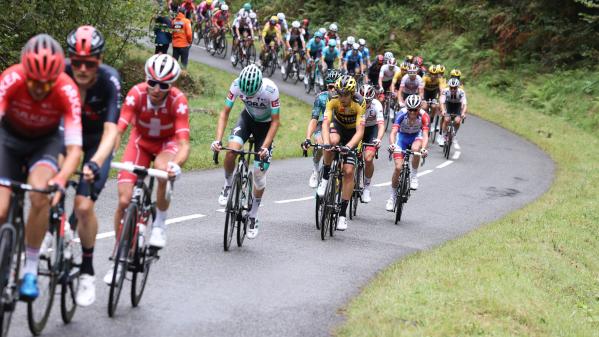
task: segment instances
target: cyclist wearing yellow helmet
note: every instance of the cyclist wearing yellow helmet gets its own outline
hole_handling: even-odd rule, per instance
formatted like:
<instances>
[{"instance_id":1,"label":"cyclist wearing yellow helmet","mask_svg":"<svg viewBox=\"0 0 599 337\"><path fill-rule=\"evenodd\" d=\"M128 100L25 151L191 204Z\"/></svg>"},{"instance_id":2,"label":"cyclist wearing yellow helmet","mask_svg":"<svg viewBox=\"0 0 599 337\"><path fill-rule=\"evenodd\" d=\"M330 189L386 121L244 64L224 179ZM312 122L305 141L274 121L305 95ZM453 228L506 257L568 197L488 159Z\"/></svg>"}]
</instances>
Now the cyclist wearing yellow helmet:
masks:
<instances>
[{"instance_id":1,"label":"cyclist wearing yellow helmet","mask_svg":"<svg viewBox=\"0 0 599 337\"><path fill-rule=\"evenodd\" d=\"M282 46L283 42L281 28L278 22L279 20L277 16L271 16L268 22L264 26L261 36L262 48L260 55L260 59L264 67L265 63L265 56L268 49L266 48L274 48L273 42L275 42L277 46Z\"/></svg>"},{"instance_id":2,"label":"cyclist wearing yellow helmet","mask_svg":"<svg viewBox=\"0 0 599 337\"><path fill-rule=\"evenodd\" d=\"M435 117L438 113L439 109L438 100L440 92L445 86L445 80L442 75L442 66L433 64L428 68L428 72L424 75L423 79L424 83L424 99L422 103L422 108L428 112L428 103L430 100L432 109L429 115L431 122L434 121Z\"/></svg>"},{"instance_id":3,"label":"cyclist wearing yellow helmet","mask_svg":"<svg viewBox=\"0 0 599 337\"><path fill-rule=\"evenodd\" d=\"M356 148L363 137L365 126L365 119L364 115L365 107L365 101L357 92L357 82L351 75L344 75L337 80L335 84L335 93L326 105L325 113L322 126L322 136L324 145L341 146L341 150L345 155L343 161L343 175L346 177L353 177L354 173L355 157L348 153L350 150ZM347 229L346 211L354 188L354 179L343 179L341 208L337 227L338 231ZM323 177L317 189L317 193L320 197L324 196L330 175L331 165L334 155L332 151L325 151L324 156Z\"/></svg>"}]
</instances>

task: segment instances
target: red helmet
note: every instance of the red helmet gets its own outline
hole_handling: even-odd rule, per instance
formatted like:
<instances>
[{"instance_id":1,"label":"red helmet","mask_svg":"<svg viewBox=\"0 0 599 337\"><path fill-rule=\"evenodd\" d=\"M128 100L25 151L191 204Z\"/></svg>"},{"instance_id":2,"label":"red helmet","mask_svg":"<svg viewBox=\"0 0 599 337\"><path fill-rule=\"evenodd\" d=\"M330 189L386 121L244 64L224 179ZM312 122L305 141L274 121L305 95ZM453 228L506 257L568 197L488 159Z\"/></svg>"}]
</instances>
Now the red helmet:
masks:
<instances>
[{"instance_id":1,"label":"red helmet","mask_svg":"<svg viewBox=\"0 0 599 337\"><path fill-rule=\"evenodd\" d=\"M24 47L21 53L21 63L25 70L26 76L30 79L47 82L55 80L65 70L65 59L63 51L59 43L49 35L45 34L38 34L29 40Z\"/></svg>"},{"instance_id":2,"label":"red helmet","mask_svg":"<svg viewBox=\"0 0 599 337\"><path fill-rule=\"evenodd\" d=\"M67 38L68 51L70 55L81 56L91 56L100 54L104 51L105 40L102 34L92 26L86 25L78 28L70 32Z\"/></svg>"},{"instance_id":3,"label":"red helmet","mask_svg":"<svg viewBox=\"0 0 599 337\"><path fill-rule=\"evenodd\" d=\"M309 19L306 18L302 20L303 25L307 27L309 24Z\"/></svg>"}]
</instances>

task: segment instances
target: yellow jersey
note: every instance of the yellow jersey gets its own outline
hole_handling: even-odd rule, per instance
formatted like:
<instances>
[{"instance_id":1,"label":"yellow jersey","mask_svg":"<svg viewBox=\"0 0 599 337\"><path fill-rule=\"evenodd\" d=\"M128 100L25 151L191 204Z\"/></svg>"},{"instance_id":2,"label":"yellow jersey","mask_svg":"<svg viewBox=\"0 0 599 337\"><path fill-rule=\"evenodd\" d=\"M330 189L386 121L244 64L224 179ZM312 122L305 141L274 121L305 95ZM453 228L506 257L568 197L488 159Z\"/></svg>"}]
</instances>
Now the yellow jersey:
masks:
<instances>
[{"instance_id":1,"label":"yellow jersey","mask_svg":"<svg viewBox=\"0 0 599 337\"><path fill-rule=\"evenodd\" d=\"M366 108L365 101L360 95L354 95L352 101L348 107L343 106L337 95L333 95L327 103L324 116L324 122L330 122L335 121L343 127L347 129L354 129L360 124L364 125L365 121L365 112Z\"/></svg>"},{"instance_id":2,"label":"yellow jersey","mask_svg":"<svg viewBox=\"0 0 599 337\"><path fill-rule=\"evenodd\" d=\"M441 77L432 77L428 74L424 75L423 79L424 83L424 90L427 91L434 91L441 90L446 87L445 78Z\"/></svg>"},{"instance_id":3,"label":"yellow jersey","mask_svg":"<svg viewBox=\"0 0 599 337\"><path fill-rule=\"evenodd\" d=\"M270 37L275 37L275 36L280 40L282 39L282 35L280 27L277 23L273 26L270 25L270 21L269 23L265 24L262 32L262 36L263 38Z\"/></svg>"}]
</instances>

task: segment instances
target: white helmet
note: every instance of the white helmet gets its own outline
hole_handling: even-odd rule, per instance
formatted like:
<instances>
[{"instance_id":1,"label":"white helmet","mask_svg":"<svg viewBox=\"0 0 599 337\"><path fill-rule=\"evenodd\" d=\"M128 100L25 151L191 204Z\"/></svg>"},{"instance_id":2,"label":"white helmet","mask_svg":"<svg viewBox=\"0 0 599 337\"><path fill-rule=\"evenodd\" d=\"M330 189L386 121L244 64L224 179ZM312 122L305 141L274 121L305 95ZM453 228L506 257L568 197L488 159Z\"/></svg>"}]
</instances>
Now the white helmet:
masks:
<instances>
[{"instance_id":1,"label":"white helmet","mask_svg":"<svg viewBox=\"0 0 599 337\"><path fill-rule=\"evenodd\" d=\"M220 7L222 11L228 11L229 8L228 5L224 4L222 5L220 6L222 7Z\"/></svg>"},{"instance_id":2,"label":"white helmet","mask_svg":"<svg viewBox=\"0 0 599 337\"><path fill-rule=\"evenodd\" d=\"M360 46L359 45L358 43L354 43L352 46L352 47L354 50L358 50Z\"/></svg>"},{"instance_id":3,"label":"white helmet","mask_svg":"<svg viewBox=\"0 0 599 337\"><path fill-rule=\"evenodd\" d=\"M246 19L248 17L248 13L245 11L243 11L240 16L242 19Z\"/></svg>"},{"instance_id":4,"label":"white helmet","mask_svg":"<svg viewBox=\"0 0 599 337\"><path fill-rule=\"evenodd\" d=\"M251 20L252 19L253 20L257 18L255 17L257 17L255 12L250 12L249 16Z\"/></svg>"},{"instance_id":5,"label":"white helmet","mask_svg":"<svg viewBox=\"0 0 599 337\"><path fill-rule=\"evenodd\" d=\"M356 42L354 37L352 36L348 36L347 39L348 44L354 45L353 44Z\"/></svg>"},{"instance_id":6,"label":"white helmet","mask_svg":"<svg viewBox=\"0 0 599 337\"><path fill-rule=\"evenodd\" d=\"M178 78L180 74L181 70L179 64L173 57L168 54L155 54L148 59L145 64L145 71L147 79L151 79L158 82L167 83L171 83L175 82Z\"/></svg>"},{"instance_id":7,"label":"white helmet","mask_svg":"<svg viewBox=\"0 0 599 337\"><path fill-rule=\"evenodd\" d=\"M278 13L277 15L278 19L282 21L285 20L285 14L283 13Z\"/></svg>"},{"instance_id":8,"label":"white helmet","mask_svg":"<svg viewBox=\"0 0 599 337\"><path fill-rule=\"evenodd\" d=\"M301 25L299 21L293 21L292 24L292 28L294 28L299 29Z\"/></svg>"},{"instance_id":9,"label":"white helmet","mask_svg":"<svg viewBox=\"0 0 599 337\"><path fill-rule=\"evenodd\" d=\"M322 34L323 38L327 32L328 31L324 28L319 28L319 32Z\"/></svg>"},{"instance_id":10,"label":"white helmet","mask_svg":"<svg viewBox=\"0 0 599 337\"><path fill-rule=\"evenodd\" d=\"M387 61L389 59L394 57L393 53L391 52L385 52L384 55L384 60Z\"/></svg>"},{"instance_id":11,"label":"white helmet","mask_svg":"<svg viewBox=\"0 0 599 337\"><path fill-rule=\"evenodd\" d=\"M359 39L358 42L361 46L365 46L366 45L366 41L363 39Z\"/></svg>"},{"instance_id":12,"label":"white helmet","mask_svg":"<svg viewBox=\"0 0 599 337\"><path fill-rule=\"evenodd\" d=\"M420 106L421 102L421 99L419 95L409 95L406 99L405 104L406 102L406 107L409 109L416 109Z\"/></svg>"},{"instance_id":13,"label":"white helmet","mask_svg":"<svg viewBox=\"0 0 599 337\"><path fill-rule=\"evenodd\" d=\"M345 41L342 42L342 46L345 47L349 44L348 43L346 39Z\"/></svg>"},{"instance_id":14,"label":"white helmet","mask_svg":"<svg viewBox=\"0 0 599 337\"><path fill-rule=\"evenodd\" d=\"M338 28L338 26L334 23L333 23L329 26L329 30L333 32L337 32Z\"/></svg>"}]
</instances>

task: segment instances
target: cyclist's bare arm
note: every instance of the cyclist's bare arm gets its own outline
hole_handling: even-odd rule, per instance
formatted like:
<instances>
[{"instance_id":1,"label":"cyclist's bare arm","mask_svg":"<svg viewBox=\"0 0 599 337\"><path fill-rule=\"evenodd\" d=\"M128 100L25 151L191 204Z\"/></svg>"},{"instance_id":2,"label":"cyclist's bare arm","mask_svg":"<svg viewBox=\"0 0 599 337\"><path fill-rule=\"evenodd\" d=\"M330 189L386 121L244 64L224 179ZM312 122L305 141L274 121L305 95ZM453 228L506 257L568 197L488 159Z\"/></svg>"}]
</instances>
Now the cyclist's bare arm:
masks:
<instances>
[{"instance_id":1,"label":"cyclist's bare arm","mask_svg":"<svg viewBox=\"0 0 599 337\"><path fill-rule=\"evenodd\" d=\"M179 141L178 139L178 147L179 149L173 160L173 162L180 166L184 166L183 165L187 160L189 156L191 148L190 143L188 140L184 139L180 139Z\"/></svg>"},{"instance_id":2,"label":"cyclist's bare arm","mask_svg":"<svg viewBox=\"0 0 599 337\"><path fill-rule=\"evenodd\" d=\"M306 139L310 139L315 130L316 130L318 121L315 119L311 118L309 122L306 135Z\"/></svg>"},{"instance_id":3,"label":"cyclist's bare arm","mask_svg":"<svg viewBox=\"0 0 599 337\"><path fill-rule=\"evenodd\" d=\"M222 140L227 122L230 114L231 108L225 105L225 106L221 112L219 118L217 126L216 139L217 140L222 142Z\"/></svg>"},{"instance_id":4,"label":"cyclist's bare arm","mask_svg":"<svg viewBox=\"0 0 599 337\"><path fill-rule=\"evenodd\" d=\"M269 129L262 145L263 148L267 148L271 146L277 131L280 125L280 118L278 114L275 114L271 116L271 121Z\"/></svg>"}]
</instances>

